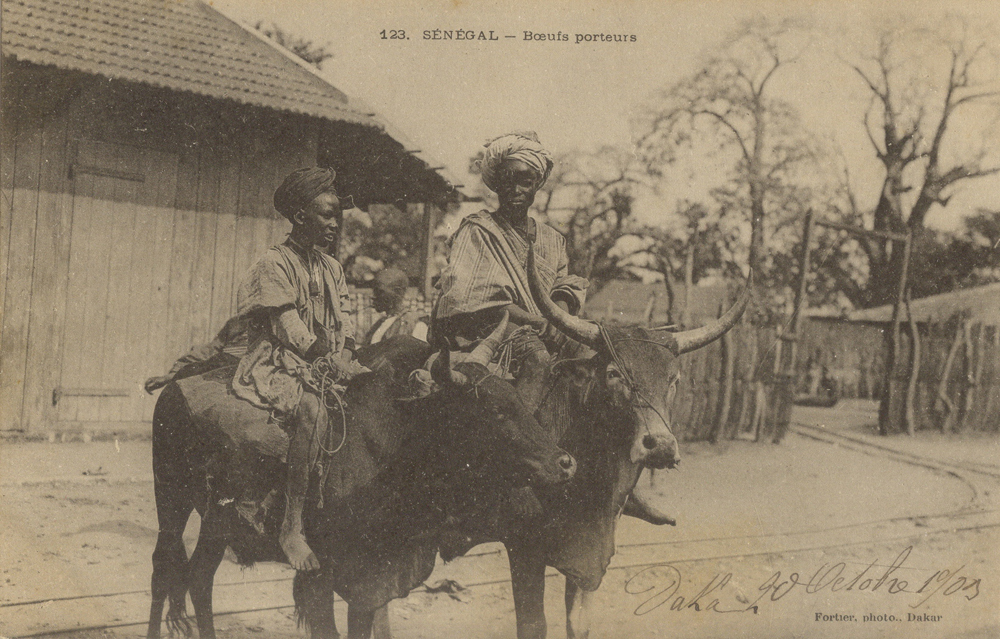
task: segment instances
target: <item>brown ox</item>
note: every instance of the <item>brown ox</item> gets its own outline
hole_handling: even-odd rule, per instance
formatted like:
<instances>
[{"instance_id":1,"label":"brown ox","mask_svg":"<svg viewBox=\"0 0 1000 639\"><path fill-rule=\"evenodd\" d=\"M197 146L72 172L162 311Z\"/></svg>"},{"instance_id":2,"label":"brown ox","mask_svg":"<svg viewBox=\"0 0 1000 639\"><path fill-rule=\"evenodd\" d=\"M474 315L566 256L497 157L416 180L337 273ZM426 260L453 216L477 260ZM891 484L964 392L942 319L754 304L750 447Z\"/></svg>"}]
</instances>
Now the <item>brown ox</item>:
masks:
<instances>
[{"instance_id":1,"label":"brown ox","mask_svg":"<svg viewBox=\"0 0 1000 639\"><path fill-rule=\"evenodd\" d=\"M568 315L538 290L533 253L529 251L528 269L533 294L546 318L567 336L596 351L590 358L559 362L551 391L536 415L540 423L555 432L561 446L576 458L579 467L574 478L553 496L543 497L544 513L529 524L501 532L499 536L508 548L519 639L542 639L547 632L544 610L544 575L546 566L554 566L566 576L567 637L581 639L589 636L588 596L599 587L614 551L615 525L643 468L674 468L680 461L679 445L672 431L671 407L676 391L680 355L705 346L732 328L741 316L750 298L752 275L737 302L723 317L706 327L675 333L637 327L609 328Z\"/></svg>"},{"instance_id":2,"label":"brown ox","mask_svg":"<svg viewBox=\"0 0 1000 639\"><path fill-rule=\"evenodd\" d=\"M615 527L643 468L673 468L680 462L679 445L672 431L671 407L675 394L680 355L702 347L721 337L737 323L750 298L750 281L733 307L718 321L698 329L675 333L634 327L606 328L568 315L538 291L533 252L529 252L528 269L535 299L539 301L544 315L564 334L594 351L590 357L557 362L550 391L536 414L539 423L556 437L560 446L578 461L575 477L555 489L535 491L543 506L540 516L490 521L489 513L501 510L495 499L506 494L495 489L495 475L465 476L462 483L451 488L467 501L478 503L480 517L468 516L462 523L472 542L501 541L508 548L518 639L542 639L547 633L544 611L544 575L546 566L553 566L566 575L567 637L579 639L589 636L588 598L599 587L614 551ZM320 588L315 584L305 584L301 576L297 601L309 601ZM368 638L371 615L348 631L352 639Z\"/></svg>"}]
</instances>

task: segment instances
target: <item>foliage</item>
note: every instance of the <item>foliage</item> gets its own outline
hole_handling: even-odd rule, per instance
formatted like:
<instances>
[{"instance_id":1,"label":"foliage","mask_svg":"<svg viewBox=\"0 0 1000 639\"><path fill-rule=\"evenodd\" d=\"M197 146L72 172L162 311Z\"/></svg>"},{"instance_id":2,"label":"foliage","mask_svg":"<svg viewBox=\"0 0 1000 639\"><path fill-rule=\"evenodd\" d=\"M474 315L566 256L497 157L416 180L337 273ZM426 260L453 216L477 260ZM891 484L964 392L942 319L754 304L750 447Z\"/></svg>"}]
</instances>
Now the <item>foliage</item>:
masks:
<instances>
[{"instance_id":1,"label":"foliage","mask_svg":"<svg viewBox=\"0 0 1000 639\"><path fill-rule=\"evenodd\" d=\"M716 204L731 211L749 211L750 233L748 264L759 273L765 261L765 218L790 208L789 198L802 200L795 192L803 164L815 162L816 150L813 142L803 130L793 106L772 96L776 72L798 57L797 24L790 21L774 22L761 18L747 21L710 55L701 70L657 93L638 123L639 133L638 149L651 176L662 177L691 155L716 161L721 181L710 186L715 192Z\"/></svg>"},{"instance_id":2,"label":"foliage","mask_svg":"<svg viewBox=\"0 0 1000 639\"><path fill-rule=\"evenodd\" d=\"M340 249L342 260L348 279L351 283L363 285L369 283L381 268L392 267L402 270L410 276L411 282L418 281L422 273L423 266L421 262L423 213L421 205L381 205L371 204L367 212L356 209L346 211Z\"/></svg>"},{"instance_id":3,"label":"foliage","mask_svg":"<svg viewBox=\"0 0 1000 639\"><path fill-rule=\"evenodd\" d=\"M287 32L273 22L267 25L262 21L258 21L254 26L256 30L308 63L320 70L325 61L334 57L334 54L327 50L329 44L317 45L313 42Z\"/></svg>"}]
</instances>

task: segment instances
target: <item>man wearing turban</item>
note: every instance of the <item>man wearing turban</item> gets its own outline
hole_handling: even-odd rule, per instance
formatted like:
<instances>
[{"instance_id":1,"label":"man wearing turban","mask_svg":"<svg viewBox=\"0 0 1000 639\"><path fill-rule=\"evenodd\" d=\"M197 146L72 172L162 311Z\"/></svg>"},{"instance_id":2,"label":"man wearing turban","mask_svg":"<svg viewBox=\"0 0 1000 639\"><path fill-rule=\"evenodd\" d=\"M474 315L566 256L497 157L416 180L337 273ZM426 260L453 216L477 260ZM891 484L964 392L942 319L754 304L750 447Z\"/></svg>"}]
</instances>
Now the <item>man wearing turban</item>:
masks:
<instances>
[{"instance_id":1,"label":"man wearing turban","mask_svg":"<svg viewBox=\"0 0 1000 639\"><path fill-rule=\"evenodd\" d=\"M343 202L334 189L335 171L316 167L293 171L274 193L274 208L293 224L286 241L270 248L250 269L238 289L237 312L211 344L197 348L179 360L167 376L147 380L146 389L150 392L176 379L194 419L208 422L228 435L238 449L254 449L258 453L282 457L287 452L288 471L285 517L278 540L291 565L300 571L320 568L318 560L307 544L302 530L302 515L311 469L318 456L313 430L326 426L326 405L315 389L309 364L325 356L341 381L366 370L352 359L355 346L349 294L342 265L318 247L336 243L342 218ZM239 355L238 363L226 379L203 371L213 368L213 362L223 365L237 361L232 355Z\"/></svg>"},{"instance_id":2,"label":"man wearing turban","mask_svg":"<svg viewBox=\"0 0 1000 639\"><path fill-rule=\"evenodd\" d=\"M484 183L498 195L499 208L495 211L484 210L466 217L451 240L449 260L440 280L441 295L435 310L432 327L432 340L460 349L468 348L487 335L506 311L513 327L512 351L519 395L532 412L538 408L548 375L551 355L559 346L559 336L550 330L530 292L526 270L529 239L533 242L537 268L543 289L548 291L552 300L574 315L583 306L588 281L569 274L565 238L552 227L535 221L528 213L537 191L546 181L553 167L553 160L532 131L505 135L488 142L480 167Z\"/></svg>"}]
</instances>

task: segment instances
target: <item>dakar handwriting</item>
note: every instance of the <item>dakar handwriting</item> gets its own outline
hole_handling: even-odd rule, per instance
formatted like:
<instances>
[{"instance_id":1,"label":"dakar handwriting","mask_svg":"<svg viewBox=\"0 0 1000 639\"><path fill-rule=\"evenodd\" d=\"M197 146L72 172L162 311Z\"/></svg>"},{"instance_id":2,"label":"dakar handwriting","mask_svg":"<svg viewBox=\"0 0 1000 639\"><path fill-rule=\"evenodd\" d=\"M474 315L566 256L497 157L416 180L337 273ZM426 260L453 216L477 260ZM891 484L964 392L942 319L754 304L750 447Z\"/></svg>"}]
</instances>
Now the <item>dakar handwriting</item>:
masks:
<instances>
[{"instance_id":1,"label":"dakar handwriting","mask_svg":"<svg viewBox=\"0 0 1000 639\"><path fill-rule=\"evenodd\" d=\"M921 571L915 579L904 579L900 574L913 549L911 545L900 552L888 566L880 565L878 557L861 570L850 570L846 562L824 563L809 576L807 572L795 571L787 572L775 571L757 587L756 598L752 601L732 588L727 590L733 579L733 573L717 573L698 591L695 585L688 590L680 570L670 563L649 566L628 579L625 584L627 594L645 597L634 611L634 615L643 615L665 606L674 611L688 610L696 612L709 611L719 613L757 612L762 603L780 601L794 591L803 595L813 595L823 592L878 592L905 597L910 608L919 608L935 597L955 597L970 601L979 596L982 579L963 574L965 567Z\"/></svg>"}]
</instances>

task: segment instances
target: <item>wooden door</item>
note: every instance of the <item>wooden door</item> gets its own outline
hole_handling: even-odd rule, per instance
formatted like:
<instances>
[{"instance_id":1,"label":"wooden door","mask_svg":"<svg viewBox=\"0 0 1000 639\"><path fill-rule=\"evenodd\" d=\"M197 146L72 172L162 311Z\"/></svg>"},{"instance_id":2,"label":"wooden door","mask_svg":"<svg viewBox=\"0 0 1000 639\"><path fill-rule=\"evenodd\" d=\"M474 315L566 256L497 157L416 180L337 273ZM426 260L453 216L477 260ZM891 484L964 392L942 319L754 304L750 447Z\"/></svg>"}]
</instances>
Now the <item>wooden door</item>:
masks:
<instances>
[{"instance_id":1,"label":"wooden door","mask_svg":"<svg viewBox=\"0 0 1000 639\"><path fill-rule=\"evenodd\" d=\"M73 195L65 326L63 330L60 382L52 393L56 418L63 425L97 423L104 429L118 422L136 423L150 419L154 401L142 391L142 380L159 372L166 355L162 338L167 329L178 166L177 154L81 139L72 167Z\"/></svg>"}]
</instances>

